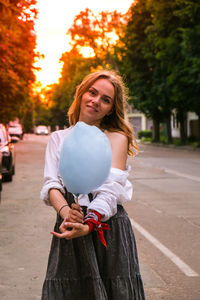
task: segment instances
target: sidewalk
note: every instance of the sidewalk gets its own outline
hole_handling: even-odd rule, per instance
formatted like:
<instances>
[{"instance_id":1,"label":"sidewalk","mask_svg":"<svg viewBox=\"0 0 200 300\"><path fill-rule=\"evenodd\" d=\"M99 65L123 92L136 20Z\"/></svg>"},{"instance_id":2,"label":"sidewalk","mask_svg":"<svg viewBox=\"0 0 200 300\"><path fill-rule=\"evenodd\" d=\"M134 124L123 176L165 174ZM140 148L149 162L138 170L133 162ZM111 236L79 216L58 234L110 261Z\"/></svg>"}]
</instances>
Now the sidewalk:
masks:
<instances>
[{"instance_id":1,"label":"sidewalk","mask_svg":"<svg viewBox=\"0 0 200 300\"><path fill-rule=\"evenodd\" d=\"M200 152L200 147L195 147L187 145L181 146L177 146L173 144L168 144L158 143L144 142L140 142L140 140L136 141L138 142L139 146L142 145L156 147L168 148L177 150L181 150L194 151Z\"/></svg>"}]
</instances>

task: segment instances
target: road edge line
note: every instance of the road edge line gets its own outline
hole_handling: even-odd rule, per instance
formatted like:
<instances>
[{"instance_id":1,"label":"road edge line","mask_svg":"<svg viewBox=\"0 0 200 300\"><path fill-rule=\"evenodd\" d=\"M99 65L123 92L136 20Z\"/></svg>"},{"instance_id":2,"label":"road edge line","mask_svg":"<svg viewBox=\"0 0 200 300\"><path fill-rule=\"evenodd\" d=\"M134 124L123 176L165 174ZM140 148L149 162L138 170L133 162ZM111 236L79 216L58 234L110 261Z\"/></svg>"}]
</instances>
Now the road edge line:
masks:
<instances>
[{"instance_id":1,"label":"road edge line","mask_svg":"<svg viewBox=\"0 0 200 300\"><path fill-rule=\"evenodd\" d=\"M197 277L200 275L196 272L182 260L170 250L166 247L153 236L146 230L140 225L131 218L130 219L131 223L133 227L137 229L143 236L157 248L167 257L183 272L186 276L191 277Z\"/></svg>"}]
</instances>

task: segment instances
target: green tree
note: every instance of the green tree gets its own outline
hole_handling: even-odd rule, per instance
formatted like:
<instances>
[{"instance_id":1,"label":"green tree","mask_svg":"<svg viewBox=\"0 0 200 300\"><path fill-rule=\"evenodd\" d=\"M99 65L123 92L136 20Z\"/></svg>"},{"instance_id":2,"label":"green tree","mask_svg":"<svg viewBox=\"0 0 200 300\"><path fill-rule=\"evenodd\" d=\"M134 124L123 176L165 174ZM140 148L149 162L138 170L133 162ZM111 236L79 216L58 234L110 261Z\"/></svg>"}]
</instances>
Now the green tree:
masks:
<instances>
[{"instance_id":1,"label":"green tree","mask_svg":"<svg viewBox=\"0 0 200 300\"><path fill-rule=\"evenodd\" d=\"M161 101L159 93L155 91L156 82L160 76L160 70L155 58L155 52L156 50L148 37L148 30L152 25L153 17L149 8L145 0L141 0L132 4L128 13L128 21L126 26L124 35L120 40L120 44L115 47L116 60L120 71L125 77L130 93L134 107L145 113L147 117L153 119L153 140L158 142L160 137L159 131L160 123L162 119Z\"/></svg>"},{"instance_id":2,"label":"green tree","mask_svg":"<svg viewBox=\"0 0 200 300\"><path fill-rule=\"evenodd\" d=\"M24 112L22 122L24 130L25 133L29 133L33 132L34 125L33 122L33 104L30 98L30 101L28 103Z\"/></svg>"},{"instance_id":3,"label":"green tree","mask_svg":"<svg viewBox=\"0 0 200 300\"><path fill-rule=\"evenodd\" d=\"M154 93L159 97L160 101L160 106L162 113L163 119L167 126L167 130L168 142L171 143L172 141L171 130L171 119L172 109L176 106L173 100L173 92L172 94L173 84L171 80L173 74L174 68L177 62L181 60L180 55L180 37L177 29L180 23L179 18L174 13L179 7L175 0L170 0L162 1L160 0L148 0L147 4L153 16L152 25L148 29L148 38L154 49L153 56L155 62L156 67L153 71L153 75L156 80L154 83Z\"/></svg>"},{"instance_id":4,"label":"green tree","mask_svg":"<svg viewBox=\"0 0 200 300\"><path fill-rule=\"evenodd\" d=\"M199 101L200 93L200 77L199 73L200 67L200 42L199 44L200 36L200 2L192 0L177 0L178 3L181 4L180 10L175 12L180 19L181 25L179 28L181 39L181 54L184 59L181 66L179 63L179 69L177 72L181 73L181 79L179 76L180 87L178 88L175 84L174 94L182 89L182 93L181 98L184 103L187 101L188 105L188 110L193 111L198 115L199 119L199 141L200 139L200 99ZM176 84L176 77L174 81Z\"/></svg>"},{"instance_id":5,"label":"green tree","mask_svg":"<svg viewBox=\"0 0 200 300\"><path fill-rule=\"evenodd\" d=\"M153 25L149 32L152 37L152 43L156 46L157 50L155 55L160 64L162 79L156 88L161 91L161 96L167 100L162 102L162 106L165 119L170 119L171 109L176 109L178 120L180 123L180 133L182 143L185 143L187 136L187 122L186 120L187 112L191 110L198 111L198 106L195 106L199 99L199 74L200 58L199 49L200 49L198 41L200 36L200 20L199 22L200 5L197 1L187 0L168 0L164 1L158 0L148 0L148 4L154 17L153 20ZM171 132L170 127L168 132Z\"/></svg>"},{"instance_id":6,"label":"green tree","mask_svg":"<svg viewBox=\"0 0 200 300\"><path fill-rule=\"evenodd\" d=\"M43 125L51 125L51 117L50 112L51 100L48 100L52 97L48 95L51 90L51 88L47 87L45 87L39 92L34 91L31 97L31 105L29 102L29 110L27 110L27 111L29 115L32 114L32 126L33 124L31 131L33 131L34 127L34 126Z\"/></svg>"},{"instance_id":7,"label":"green tree","mask_svg":"<svg viewBox=\"0 0 200 300\"><path fill-rule=\"evenodd\" d=\"M171 132L171 114L173 109L176 110L178 119L180 123L180 129L181 139L184 144L187 136L186 119L186 115L189 110L194 110L199 116L199 74L200 58L199 43L200 27L199 23L200 3L190 0L150 0L146 1L142 0L138 1L131 6L128 16L128 21L124 36L121 40L122 44L116 50L117 63L119 64L121 72L126 75L128 85L130 89L134 106L143 112L149 117L153 119L154 125L154 140L159 141L159 121L165 121L167 125L168 142L172 141Z\"/></svg>"}]
</instances>

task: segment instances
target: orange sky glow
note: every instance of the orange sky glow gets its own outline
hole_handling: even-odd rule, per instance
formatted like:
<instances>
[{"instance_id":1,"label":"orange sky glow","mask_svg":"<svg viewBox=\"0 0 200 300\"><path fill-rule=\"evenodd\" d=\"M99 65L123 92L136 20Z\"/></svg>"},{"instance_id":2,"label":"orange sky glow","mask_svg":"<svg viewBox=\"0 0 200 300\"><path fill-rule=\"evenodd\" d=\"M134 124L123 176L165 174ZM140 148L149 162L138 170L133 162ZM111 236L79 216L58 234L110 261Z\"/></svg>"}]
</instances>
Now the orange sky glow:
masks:
<instances>
[{"instance_id":1,"label":"orange sky glow","mask_svg":"<svg viewBox=\"0 0 200 300\"><path fill-rule=\"evenodd\" d=\"M90 9L95 13L102 11L111 11L116 10L123 13L127 12L133 1L134 0L103 0L99 1L91 0L75 0L71 1L63 0L37 0L38 16L35 27L37 38L37 46L36 51L38 51L46 57L35 63L35 66L40 67L42 71L35 71L37 82L41 82L42 87L58 82L62 65L59 61L62 54L70 49L69 38L66 34L67 31L73 22L75 16L81 11L88 7ZM88 56L91 49L84 49L83 55Z\"/></svg>"}]
</instances>

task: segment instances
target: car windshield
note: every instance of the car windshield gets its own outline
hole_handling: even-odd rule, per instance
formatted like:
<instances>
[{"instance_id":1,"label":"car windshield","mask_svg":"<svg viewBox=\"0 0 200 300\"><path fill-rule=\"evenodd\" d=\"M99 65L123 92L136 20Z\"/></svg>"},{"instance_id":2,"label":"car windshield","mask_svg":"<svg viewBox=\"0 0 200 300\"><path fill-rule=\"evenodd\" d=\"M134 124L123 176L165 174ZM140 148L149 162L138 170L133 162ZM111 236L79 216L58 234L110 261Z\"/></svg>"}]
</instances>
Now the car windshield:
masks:
<instances>
[{"instance_id":1,"label":"car windshield","mask_svg":"<svg viewBox=\"0 0 200 300\"><path fill-rule=\"evenodd\" d=\"M47 127L45 126L38 126L38 129L47 129Z\"/></svg>"}]
</instances>

